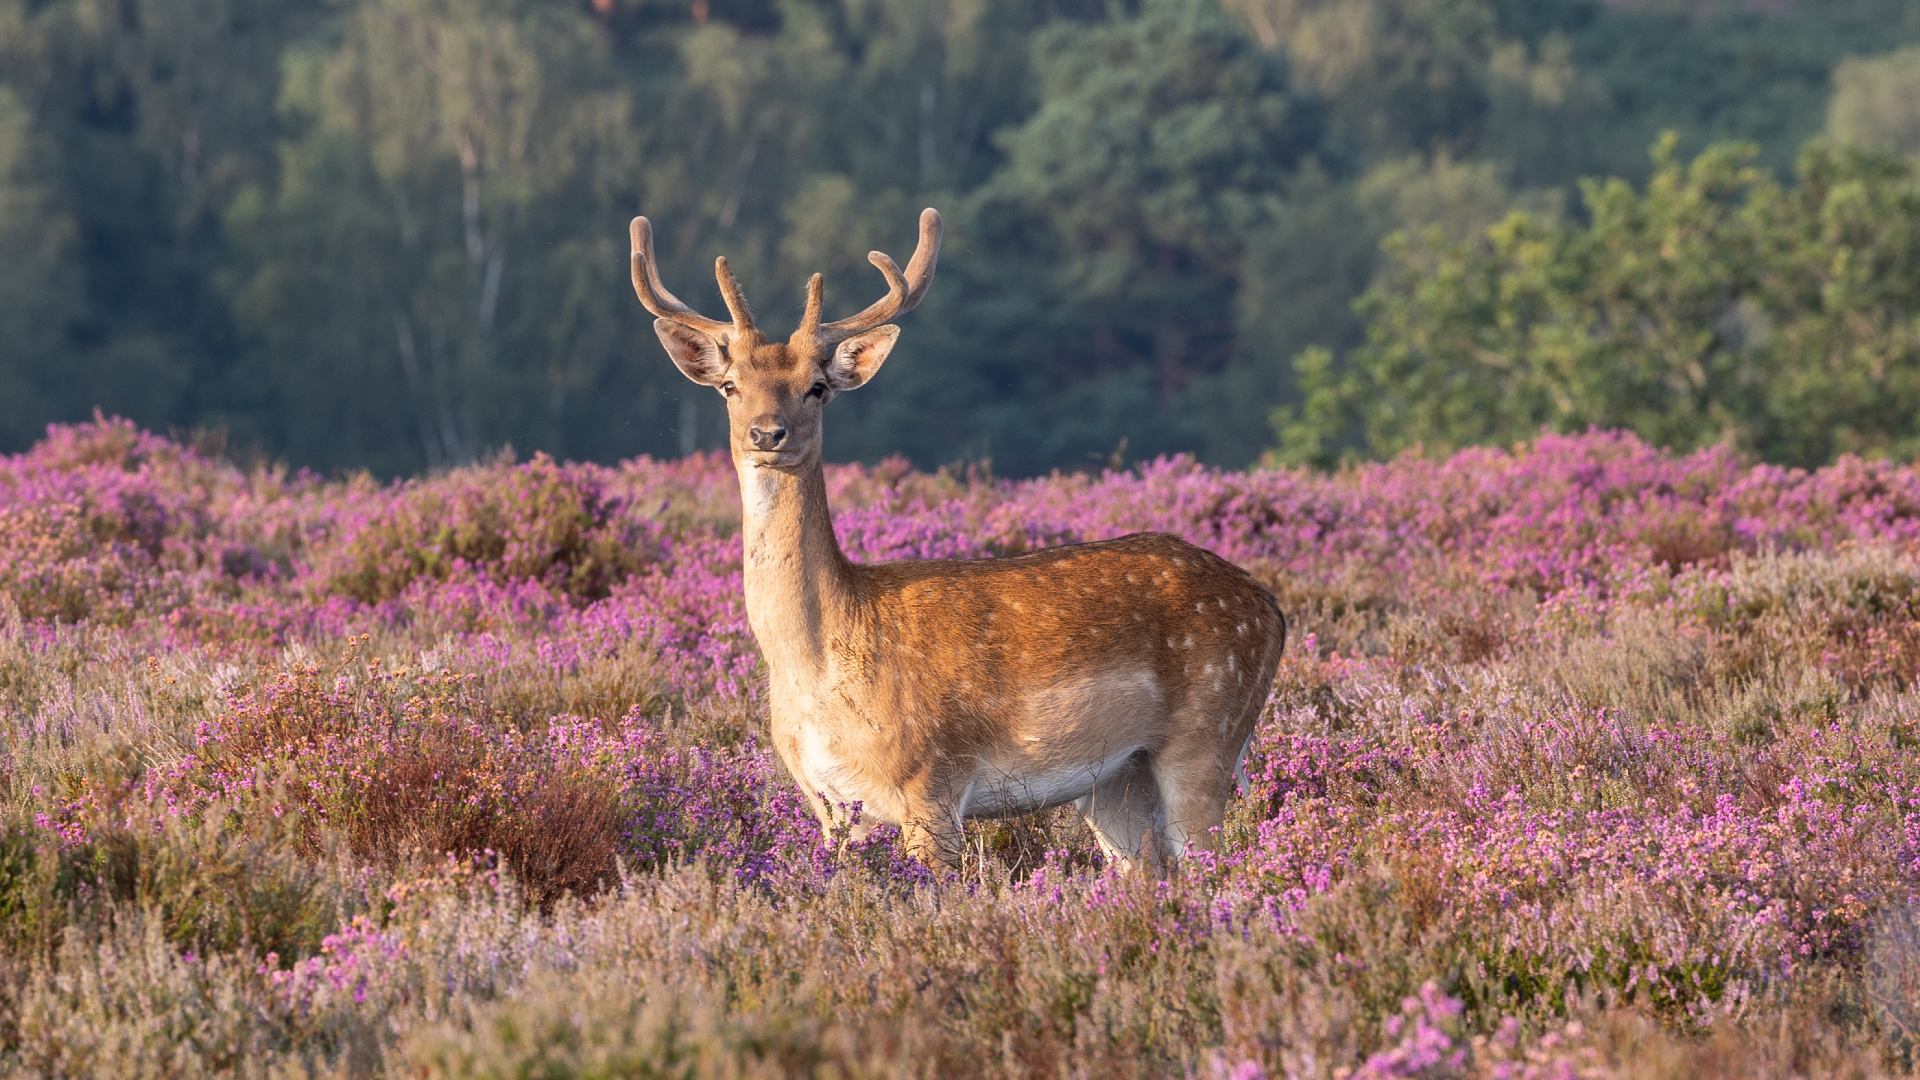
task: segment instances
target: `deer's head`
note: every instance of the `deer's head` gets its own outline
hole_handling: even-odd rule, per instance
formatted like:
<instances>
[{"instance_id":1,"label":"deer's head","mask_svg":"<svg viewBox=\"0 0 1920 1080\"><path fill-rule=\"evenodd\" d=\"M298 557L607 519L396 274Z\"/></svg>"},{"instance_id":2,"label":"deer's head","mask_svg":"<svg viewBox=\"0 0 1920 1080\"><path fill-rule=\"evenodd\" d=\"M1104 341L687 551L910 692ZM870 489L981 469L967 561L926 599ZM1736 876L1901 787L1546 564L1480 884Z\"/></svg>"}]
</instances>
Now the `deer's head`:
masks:
<instances>
[{"instance_id":1,"label":"deer's head","mask_svg":"<svg viewBox=\"0 0 1920 1080\"><path fill-rule=\"evenodd\" d=\"M635 217L630 225L632 281L641 304L656 317L655 332L679 370L694 382L716 388L726 399L730 431L729 447L736 462L789 471L818 461L821 455L822 409L834 395L861 387L877 372L898 338L899 328L890 321L917 306L931 284L941 242L941 218L929 207L920 216L918 246L904 273L884 252L872 251L868 258L887 280L887 294L853 317L822 323L823 279L818 273L810 278L801 324L784 343L770 342L761 334L724 256L716 260L716 277L732 321L715 320L696 313L662 286L654 257L650 221Z\"/></svg>"}]
</instances>

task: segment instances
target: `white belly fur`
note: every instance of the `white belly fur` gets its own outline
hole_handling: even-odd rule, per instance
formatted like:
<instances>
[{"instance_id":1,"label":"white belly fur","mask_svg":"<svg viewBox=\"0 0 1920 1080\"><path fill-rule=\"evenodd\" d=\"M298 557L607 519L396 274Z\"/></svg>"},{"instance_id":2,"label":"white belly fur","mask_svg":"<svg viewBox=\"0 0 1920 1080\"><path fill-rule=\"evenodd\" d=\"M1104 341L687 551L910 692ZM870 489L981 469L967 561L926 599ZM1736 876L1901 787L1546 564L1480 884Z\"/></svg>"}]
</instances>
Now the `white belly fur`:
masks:
<instances>
[{"instance_id":1,"label":"white belly fur","mask_svg":"<svg viewBox=\"0 0 1920 1080\"><path fill-rule=\"evenodd\" d=\"M1157 679L1149 670L1109 670L1063 681L1028 694L1019 728L1028 734L1010 752L981 760L969 784L961 816L994 817L1037 811L1078 799L1127 765L1146 746L1143 735L1161 730L1164 720L1164 697Z\"/></svg>"},{"instance_id":2,"label":"white belly fur","mask_svg":"<svg viewBox=\"0 0 1920 1080\"><path fill-rule=\"evenodd\" d=\"M983 761L975 772L960 810L961 817L1001 817L1037 811L1073 801L1089 793L1095 785L1119 772L1143 747L1131 746L1101 759L1048 769L1013 773Z\"/></svg>"},{"instance_id":3,"label":"white belly fur","mask_svg":"<svg viewBox=\"0 0 1920 1080\"><path fill-rule=\"evenodd\" d=\"M1002 817L1041 810L1076 800L1125 767L1146 745L1140 735L1160 729L1165 701L1157 680L1150 671L1110 670L1068 680L1029 693L1020 703L1022 741L1003 752L979 760L954 811L956 817ZM861 769L847 747L838 746L824 729L804 720L797 725L798 762L802 784L824 796L838 817L843 804L860 803L863 819L900 824L904 810L899 793ZM812 697L801 694L802 716L813 703Z\"/></svg>"}]
</instances>

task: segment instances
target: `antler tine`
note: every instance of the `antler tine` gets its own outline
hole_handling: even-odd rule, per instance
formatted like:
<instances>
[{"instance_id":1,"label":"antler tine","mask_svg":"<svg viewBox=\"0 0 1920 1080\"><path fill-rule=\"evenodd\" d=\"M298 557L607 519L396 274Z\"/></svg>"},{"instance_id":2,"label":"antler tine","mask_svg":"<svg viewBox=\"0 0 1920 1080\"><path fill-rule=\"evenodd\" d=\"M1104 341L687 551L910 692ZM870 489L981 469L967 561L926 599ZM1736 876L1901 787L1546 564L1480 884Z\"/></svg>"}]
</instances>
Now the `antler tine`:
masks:
<instances>
[{"instance_id":1,"label":"antler tine","mask_svg":"<svg viewBox=\"0 0 1920 1080\"><path fill-rule=\"evenodd\" d=\"M750 337L756 331L751 311L725 256L716 257L715 269L716 279L724 301L733 319L733 327L741 337Z\"/></svg>"},{"instance_id":2,"label":"antler tine","mask_svg":"<svg viewBox=\"0 0 1920 1080\"><path fill-rule=\"evenodd\" d=\"M660 279L654 254L651 224L645 216L636 216L630 224L631 272L633 286L641 304L655 316L685 325L723 339L735 330L735 325L700 315L666 289Z\"/></svg>"},{"instance_id":3,"label":"antler tine","mask_svg":"<svg viewBox=\"0 0 1920 1080\"><path fill-rule=\"evenodd\" d=\"M833 344L886 323L916 307L930 287L941 244L942 226L940 215L932 208L926 208L920 216L918 244L904 276L891 258L879 251L870 252L869 261L887 278L888 294L856 315L820 326L817 335L823 343Z\"/></svg>"},{"instance_id":4,"label":"antler tine","mask_svg":"<svg viewBox=\"0 0 1920 1080\"><path fill-rule=\"evenodd\" d=\"M823 306L823 275L815 272L808 281L806 303L798 333L810 337L818 334Z\"/></svg>"},{"instance_id":5,"label":"antler tine","mask_svg":"<svg viewBox=\"0 0 1920 1080\"><path fill-rule=\"evenodd\" d=\"M890 257L877 250L869 253L869 260L887 280L888 288L887 294L856 315L819 326L816 336L823 344L833 344L886 323L904 308L909 286L897 265Z\"/></svg>"},{"instance_id":6,"label":"antler tine","mask_svg":"<svg viewBox=\"0 0 1920 1080\"><path fill-rule=\"evenodd\" d=\"M897 315L910 311L920 303L931 285L943 238L943 225L941 217L935 209L929 207L922 210L919 220L919 235L915 251L906 269L909 290L905 305Z\"/></svg>"}]
</instances>

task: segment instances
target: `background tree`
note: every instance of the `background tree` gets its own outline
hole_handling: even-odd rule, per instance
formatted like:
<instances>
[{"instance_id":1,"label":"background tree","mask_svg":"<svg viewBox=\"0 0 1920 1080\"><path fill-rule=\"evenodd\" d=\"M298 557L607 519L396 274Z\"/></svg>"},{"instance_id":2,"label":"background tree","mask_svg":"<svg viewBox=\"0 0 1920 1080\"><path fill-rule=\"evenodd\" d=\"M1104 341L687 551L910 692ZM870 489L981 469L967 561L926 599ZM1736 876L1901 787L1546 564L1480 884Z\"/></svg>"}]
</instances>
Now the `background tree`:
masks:
<instances>
[{"instance_id":1,"label":"background tree","mask_svg":"<svg viewBox=\"0 0 1920 1080\"><path fill-rule=\"evenodd\" d=\"M0 419L0 437L17 444L40 434L26 418L67 413L86 398L84 389L61 364L70 327L80 314L80 268L75 256L76 231L37 164L46 156L35 135L26 106L11 92L0 86L0 250L9 253L0 263L0 325L8 328L0 337L0 399L13 405Z\"/></svg>"},{"instance_id":2,"label":"background tree","mask_svg":"<svg viewBox=\"0 0 1920 1080\"><path fill-rule=\"evenodd\" d=\"M358 8L337 45L293 54L281 105L299 135L289 140L278 181L237 202L229 225L246 256L234 290L236 309L255 352L274 366L275 412L300 425L285 435L308 458L336 465L363 460L394 468L410 458L436 466L460 462L521 433L565 452L568 398L590 381L595 326L613 325L613 311L582 312L582 270L599 262L607 244L585 245L555 226L565 203L618 214L610 199L580 201L602 154L620 151L629 116L625 96L604 91L609 49L586 22L546 6L472 5L441 0L375 0ZM388 403L376 416L365 416L368 397ZM387 462L374 456L410 446L411 453Z\"/></svg>"},{"instance_id":3,"label":"background tree","mask_svg":"<svg viewBox=\"0 0 1920 1080\"><path fill-rule=\"evenodd\" d=\"M1920 46L1913 46L1881 56L1848 58L1839 65L1834 74L1835 89L1829 109L1828 133L1837 140L1858 145L1883 148L1912 157L1920 157Z\"/></svg>"},{"instance_id":4,"label":"background tree","mask_svg":"<svg viewBox=\"0 0 1920 1080\"><path fill-rule=\"evenodd\" d=\"M1234 296L1247 236L1273 220L1291 172L1320 145L1319 104L1289 88L1284 58L1262 51L1222 13L1179 0L1151 0L1135 16L1095 26L1056 26L1035 39L1033 56L1042 103L1025 122L1000 136L1007 162L979 190L970 221L983 248L994 253L1001 301L981 311L972 328L992 349L982 361L1006 392L983 404L994 441L984 449L1023 468L1108 451L1123 434L1147 452L1190 439L1200 424L1181 420L1178 404L1194 378L1225 367L1235 339ZM1055 421L1035 431L1007 406L1037 394L1060 403Z\"/></svg>"},{"instance_id":5,"label":"background tree","mask_svg":"<svg viewBox=\"0 0 1920 1080\"><path fill-rule=\"evenodd\" d=\"M1725 440L1778 461L1816 462L1846 451L1909 456L1920 448L1909 405L1920 391L1920 184L1910 163L1862 152L1815 149L1802 158L1798 184L1787 187L1756 166L1754 148L1727 144L1683 163L1667 139L1655 150L1655 173L1643 189L1619 180L1583 184L1582 213L1574 219L1516 213L1471 240L1448 244L1405 232L1389 241L1394 266L1361 300L1368 339L1345 356L1310 349L1297 364L1305 402L1275 416L1285 458L1326 461L1342 448L1382 453L1524 439L1541 428L1628 427L1666 445L1687 447Z\"/></svg>"},{"instance_id":6,"label":"background tree","mask_svg":"<svg viewBox=\"0 0 1920 1080\"><path fill-rule=\"evenodd\" d=\"M1666 318L1634 331L1591 329L1558 364L1598 349L1625 383L1602 392L1576 371L1533 390L1580 407L1514 398L1489 415L1471 395L1451 405L1492 433L1544 416L1598 415L1680 444L1731 436L1797 459L1842 446L1900 447L1866 389L1891 387L1855 351L1898 356L1901 225L1861 251L1881 276L1818 292L1803 253L1797 291L1740 286L1767 319L1739 331L1809 351L1779 376L1860 434L1790 435L1795 419L1729 373L1690 383L1692 413L1634 403L1725 351L1717 279L1740 280L1739 260L1853 229L1857 214L1898 212L1899 185L1837 151L1796 174L1794 160L1815 135L1913 155L1907 101L1920 9L1902 0L1767 4L1600 0L586 0L0 0L0 237L18 257L1 271L0 448L99 407L156 427L223 427L237 444L307 465L395 473L467 460L503 446L597 459L715 446L719 402L661 365L624 281L622 223L636 211L655 217L664 269L688 300L712 306L711 256L727 252L770 322L796 314L807 274L827 273L830 306L849 311L879 289L864 251L910 247L915 211L935 203L951 221L940 284L882 390L849 398L830 453L871 459L900 451L925 464L986 456L1013 474L1174 450L1245 464L1269 445L1275 407L1331 417L1337 388L1369 379L1371 349L1405 353L1408 385L1480 387L1465 329L1507 349L1516 330L1472 322L1506 310L1448 279L1513 211L1499 281L1578 308L1611 281L1615 315L1642 305ZM1645 147L1672 128L1691 154L1734 138L1753 146L1737 167L1733 209L1685 253L1699 281L1670 272L1640 283L1579 232L1611 199L1608 176L1642 214L1693 212L1659 203ZM1387 451L1350 409L1339 423L1293 425L1324 454ZM1765 233L1742 206L1762 196L1783 207L1818 199L1795 230ZM1639 246L1659 225L1622 205L1610 236ZM1419 318L1383 298L1393 289L1434 306ZM1466 434L1438 421L1428 441Z\"/></svg>"}]
</instances>

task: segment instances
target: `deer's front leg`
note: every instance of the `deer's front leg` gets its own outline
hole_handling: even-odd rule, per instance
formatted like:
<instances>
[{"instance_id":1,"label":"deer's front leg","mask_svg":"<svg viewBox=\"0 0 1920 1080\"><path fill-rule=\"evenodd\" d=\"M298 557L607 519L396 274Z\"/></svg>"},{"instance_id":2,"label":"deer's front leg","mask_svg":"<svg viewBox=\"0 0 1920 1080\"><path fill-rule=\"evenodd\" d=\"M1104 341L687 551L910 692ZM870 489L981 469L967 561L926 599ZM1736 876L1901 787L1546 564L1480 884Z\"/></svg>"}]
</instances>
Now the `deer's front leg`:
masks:
<instances>
[{"instance_id":1,"label":"deer's front leg","mask_svg":"<svg viewBox=\"0 0 1920 1080\"><path fill-rule=\"evenodd\" d=\"M928 801L923 803L910 803L901 824L903 846L908 853L930 868L944 867L955 870L960 869L965 842L964 830L951 808Z\"/></svg>"},{"instance_id":2,"label":"deer's front leg","mask_svg":"<svg viewBox=\"0 0 1920 1080\"><path fill-rule=\"evenodd\" d=\"M960 778L949 774L953 770L933 767L911 778L900 788L902 844L907 852L930 868L944 867L959 870L966 836L961 821L961 804L966 786Z\"/></svg>"},{"instance_id":3,"label":"deer's front leg","mask_svg":"<svg viewBox=\"0 0 1920 1080\"><path fill-rule=\"evenodd\" d=\"M835 825L831 807L809 779L801 764L803 757L798 736L790 727L781 723L777 716L769 727L776 753L792 779L802 792L821 827L823 836L830 835Z\"/></svg>"}]
</instances>

